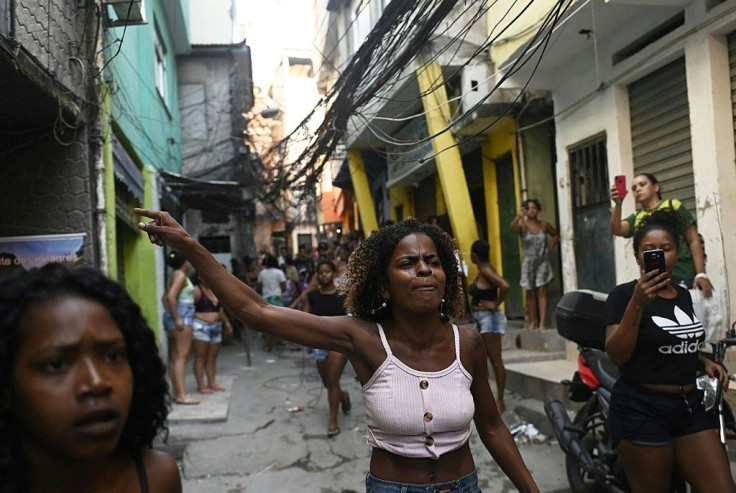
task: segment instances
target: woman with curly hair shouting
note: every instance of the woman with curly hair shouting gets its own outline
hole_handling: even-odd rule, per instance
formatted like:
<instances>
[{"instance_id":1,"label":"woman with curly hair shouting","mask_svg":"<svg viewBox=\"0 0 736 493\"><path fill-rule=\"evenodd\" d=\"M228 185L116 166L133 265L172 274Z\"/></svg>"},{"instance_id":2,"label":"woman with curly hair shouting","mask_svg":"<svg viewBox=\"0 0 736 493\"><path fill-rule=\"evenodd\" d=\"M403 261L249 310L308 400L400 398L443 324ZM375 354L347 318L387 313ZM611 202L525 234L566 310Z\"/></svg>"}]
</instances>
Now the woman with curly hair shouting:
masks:
<instances>
[{"instance_id":1,"label":"woman with curly hair shouting","mask_svg":"<svg viewBox=\"0 0 736 493\"><path fill-rule=\"evenodd\" d=\"M370 469L365 482L368 493L401 491L412 493L421 491L478 492L478 477L468 441L473 421L483 443L520 492L539 491L499 413L488 380L485 346L480 334L471 329L460 329L449 321L463 311L463 301L453 240L437 227L412 219L381 228L360 244L350 257L340 290L346 296L345 307L353 316L321 316L271 305L236 278L226 272L209 252L193 238L166 212L136 209L135 213L153 220L139 225L154 244L170 246L185 254L201 277L205 278L219 299L250 327L302 345L334 351L346 355L361 382L368 428L367 439L372 448Z\"/></svg>"}]
</instances>

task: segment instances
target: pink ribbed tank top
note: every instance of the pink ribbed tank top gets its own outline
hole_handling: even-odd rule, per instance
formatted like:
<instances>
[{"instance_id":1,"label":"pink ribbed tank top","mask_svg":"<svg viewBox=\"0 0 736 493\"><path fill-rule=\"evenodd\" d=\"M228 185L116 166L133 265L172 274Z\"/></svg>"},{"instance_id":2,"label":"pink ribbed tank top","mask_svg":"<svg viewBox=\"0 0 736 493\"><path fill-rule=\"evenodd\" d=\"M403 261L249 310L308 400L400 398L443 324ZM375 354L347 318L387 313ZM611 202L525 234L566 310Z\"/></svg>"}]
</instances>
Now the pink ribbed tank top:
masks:
<instances>
[{"instance_id":1,"label":"pink ribbed tank top","mask_svg":"<svg viewBox=\"0 0 736 493\"><path fill-rule=\"evenodd\" d=\"M455 352L455 361L444 370L432 372L414 370L393 355L381 325L377 324L387 358L363 387L363 395L368 431L368 444L401 456L415 458L438 458L443 454L459 448L467 442L471 432L471 424L475 409L470 389L472 377L460 362L459 335L457 327L453 324Z\"/></svg>"}]
</instances>

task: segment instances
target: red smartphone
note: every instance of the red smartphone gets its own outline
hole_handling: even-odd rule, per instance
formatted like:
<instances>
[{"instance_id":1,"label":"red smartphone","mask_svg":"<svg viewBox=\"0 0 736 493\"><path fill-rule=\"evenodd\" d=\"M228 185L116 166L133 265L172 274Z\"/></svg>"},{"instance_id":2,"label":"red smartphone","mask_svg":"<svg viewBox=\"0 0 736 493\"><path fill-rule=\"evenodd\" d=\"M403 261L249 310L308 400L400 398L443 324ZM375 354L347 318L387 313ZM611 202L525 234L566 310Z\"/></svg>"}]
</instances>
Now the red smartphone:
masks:
<instances>
[{"instance_id":1,"label":"red smartphone","mask_svg":"<svg viewBox=\"0 0 736 493\"><path fill-rule=\"evenodd\" d=\"M627 194L626 179L626 175L615 175L614 182L619 198L624 198Z\"/></svg>"}]
</instances>

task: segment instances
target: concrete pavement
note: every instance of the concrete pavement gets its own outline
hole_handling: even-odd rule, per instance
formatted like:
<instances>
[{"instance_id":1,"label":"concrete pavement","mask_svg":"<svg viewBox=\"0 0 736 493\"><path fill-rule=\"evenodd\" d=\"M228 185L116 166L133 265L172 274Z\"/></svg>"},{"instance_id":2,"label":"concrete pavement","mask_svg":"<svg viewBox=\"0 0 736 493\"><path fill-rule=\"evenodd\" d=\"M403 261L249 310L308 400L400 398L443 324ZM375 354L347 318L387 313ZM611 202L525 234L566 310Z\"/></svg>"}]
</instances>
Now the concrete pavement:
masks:
<instances>
[{"instance_id":1,"label":"concrete pavement","mask_svg":"<svg viewBox=\"0 0 736 493\"><path fill-rule=\"evenodd\" d=\"M312 356L304 350L290 351L287 346L277 346L271 354L261 351L261 341L257 334L249 333L252 366L248 366L242 342L222 348L218 363L219 381L228 391L199 397L202 402L197 406L175 406L170 417L170 437L165 447L178 458L181 465L185 492L254 492L293 491L323 493L364 492L364 478L369 466L370 449L364 437L366 430L360 387L349 364L340 383L351 394L353 409L349 416L340 415L341 434L331 439L326 438L327 418L326 392L322 389ZM543 492L567 492L563 456L555 443L527 443L519 447L524 458ZM474 432L471 438L471 445L479 472L482 490L486 493L515 491L510 482L495 464ZM508 393L505 399L510 410L541 408L541 403L530 403ZM511 429L523 420L515 412L507 412L503 417ZM190 373L187 378L188 389L194 386L190 363ZM304 407L302 411L292 412L298 406Z\"/></svg>"}]
</instances>

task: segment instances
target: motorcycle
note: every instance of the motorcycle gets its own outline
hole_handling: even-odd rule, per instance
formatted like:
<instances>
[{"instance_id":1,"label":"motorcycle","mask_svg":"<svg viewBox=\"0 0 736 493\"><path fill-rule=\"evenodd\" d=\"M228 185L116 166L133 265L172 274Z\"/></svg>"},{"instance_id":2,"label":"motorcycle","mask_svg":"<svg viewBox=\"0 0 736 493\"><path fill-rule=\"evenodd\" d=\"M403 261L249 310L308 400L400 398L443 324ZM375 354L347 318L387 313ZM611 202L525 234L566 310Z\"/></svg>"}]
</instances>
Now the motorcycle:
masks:
<instances>
[{"instance_id":1,"label":"motorcycle","mask_svg":"<svg viewBox=\"0 0 736 493\"><path fill-rule=\"evenodd\" d=\"M570 401L583 403L571 420L563 403L557 398L547 398L544 407L560 446L566 456L566 471L571 491L575 493L591 493L602 491L617 493L626 493L630 491L623 464L615 449L609 445L607 420L612 390L619 375L617 366L611 362L605 351L605 333L602 316L607 294L584 290L566 293L561 299L555 311L559 335L578 344L578 369L571 380L563 380ZM726 438L736 438L736 423L728 403L723 399L719 381L705 376L698 379L698 387L705 391L706 409L713 413L718 424L721 441L726 446ZM713 360L722 364L726 347L736 345L736 323L726 338L714 344ZM689 487L676 473L671 482L670 492L687 492Z\"/></svg>"}]
</instances>

